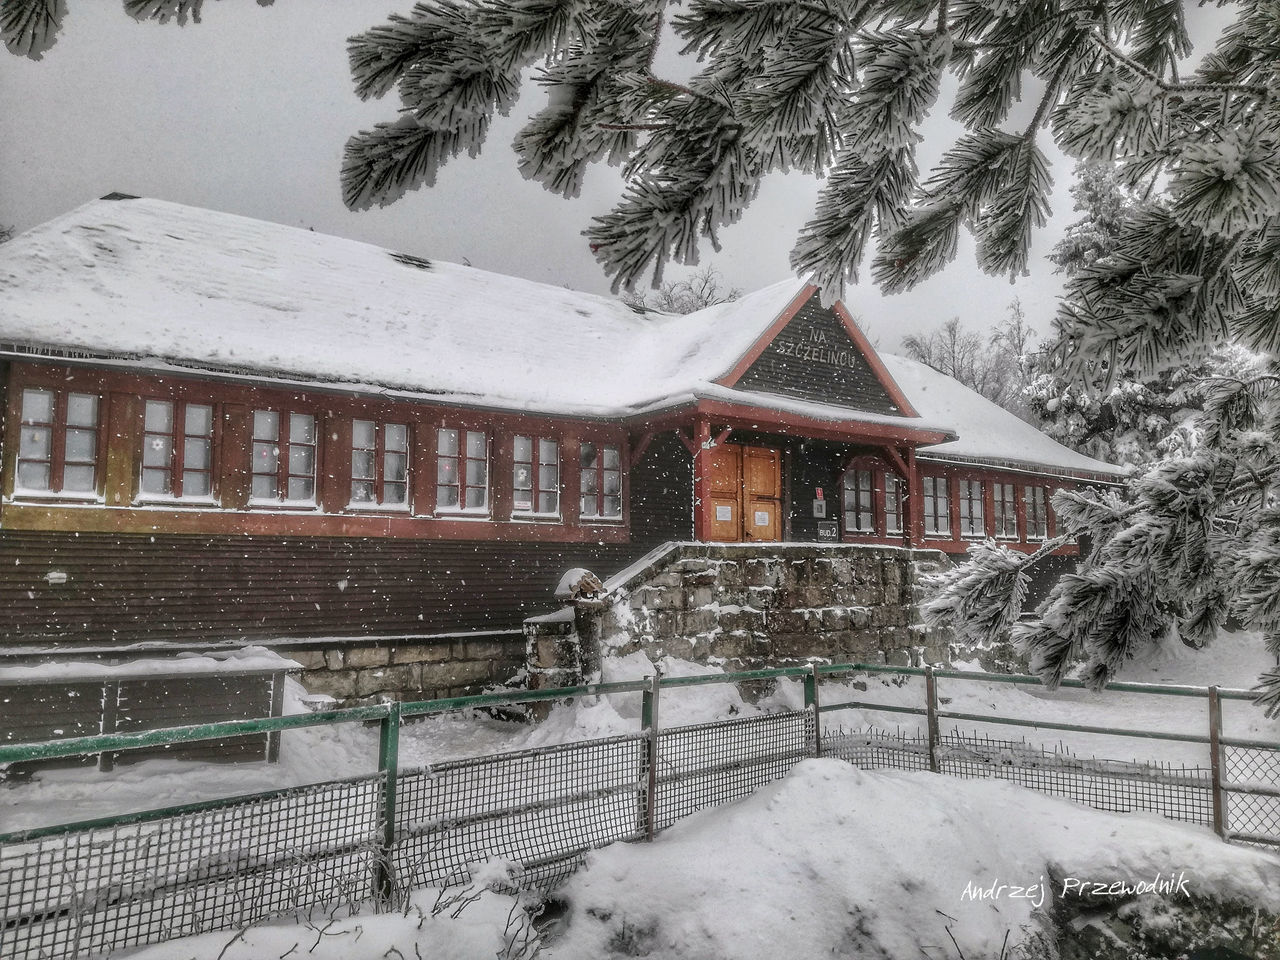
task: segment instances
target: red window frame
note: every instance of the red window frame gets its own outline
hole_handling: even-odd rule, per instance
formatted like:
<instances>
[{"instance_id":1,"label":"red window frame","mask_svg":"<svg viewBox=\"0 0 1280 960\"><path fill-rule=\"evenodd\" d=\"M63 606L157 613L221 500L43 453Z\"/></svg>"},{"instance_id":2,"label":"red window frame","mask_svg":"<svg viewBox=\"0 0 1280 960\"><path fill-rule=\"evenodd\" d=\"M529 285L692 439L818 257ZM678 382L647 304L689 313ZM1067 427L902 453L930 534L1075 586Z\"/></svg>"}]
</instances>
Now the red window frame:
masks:
<instances>
[{"instance_id":1,"label":"red window frame","mask_svg":"<svg viewBox=\"0 0 1280 960\"><path fill-rule=\"evenodd\" d=\"M73 497L96 497L101 489L102 471L98 468L102 460L102 422L103 398L97 393L74 390L62 390L40 385L28 385L18 391L18 441L15 461L14 488L16 494L53 495ZM49 420L39 420L27 414L27 393L49 395ZM93 404L92 423L70 423L72 398L90 399ZM48 472L46 486L25 486L22 477L25 464L39 464ZM66 488L67 467L90 470L91 481L86 487ZM75 455L70 451L71 435L91 434L89 457ZM46 433L45 456L33 456L29 446L24 456L24 444L37 434L32 430Z\"/></svg>"},{"instance_id":2,"label":"red window frame","mask_svg":"<svg viewBox=\"0 0 1280 960\"><path fill-rule=\"evenodd\" d=\"M1015 485L1011 483L1002 483L998 482L993 484L993 515L995 536L999 539L1008 540L1018 540L1018 526Z\"/></svg>"},{"instance_id":3,"label":"red window frame","mask_svg":"<svg viewBox=\"0 0 1280 960\"><path fill-rule=\"evenodd\" d=\"M621 450L620 445L587 440L580 443L580 518L598 521L620 521L623 517L623 484ZM605 507L610 499L617 499L617 512L608 512ZM616 492L608 493L610 479L616 481ZM611 457L616 466L607 466Z\"/></svg>"},{"instance_id":4,"label":"red window frame","mask_svg":"<svg viewBox=\"0 0 1280 960\"><path fill-rule=\"evenodd\" d=\"M490 437L486 431L444 425L437 430L437 456L436 509L439 513L488 515L490 508ZM472 446L473 440L483 443L483 456L476 455ZM483 465L473 471L472 466L477 464ZM467 503L471 499L479 500L474 504ZM479 497L472 497L473 492L479 492ZM482 478L474 479L477 474ZM451 436L451 442L445 442Z\"/></svg>"},{"instance_id":5,"label":"red window frame","mask_svg":"<svg viewBox=\"0 0 1280 960\"><path fill-rule=\"evenodd\" d=\"M950 538L952 534L950 518L950 495L948 478L940 476L923 476L922 483L924 530L926 536Z\"/></svg>"},{"instance_id":6,"label":"red window frame","mask_svg":"<svg viewBox=\"0 0 1280 960\"><path fill-rule=\"evenodd\" d=\"M517 516L560 517L561 480L560 443L558 439L517 433L513 438L512 499L512 513ZM528 495L527 506L521 507L521 493ZM520 450L526 444L527 451Z\"/></svg>"},{"instance_id":7,"label":"red window frame","mask_svg":"<svg viewBox=\"0 0 1280 960\"><path fill-rule=\"evenodd\" d=\"M354 509L409 509L410 458L411 441L409 424L356 417L352 419L351 441L350 498L349 506ZM371 426L371 446L358 437L361 423ZM369 455L368 468L357 468L361 453ZM368 499L357 497L358 484L360 488L367 486L371 495Z\"/></svg>"},{"instance_id":8,"label":"red window frame","mask_svg":"<svg viewBox=\"0 0 1280 960\"><path fill-rule=\"evenodd\" d=\"M316 414L310 411L272 407L258 407L253 410L251 429L251 477L250 506L290 504L300 506L315 506L318 502L318 484L321 446L319 442L322 427ZM260 414L274 414L276 418L276 435L273 439L260 434L259 419ZM297 440L294 417L308 417L311 422L311 440ZM310 450L311 473L294 469L294 450ZM295 482L306 481L310 483L311 493L309 497L293 497L289 495ZM259 477L272 479L276 492L270 496L258 493L256 488Z\"/></svg>"},{"instance_id":9,"label":"red window frame","mask_svg":"<svg viewBox=\"0 0 1280 960\"><path fill-rule=\"evenodd\" d=\"M963 538L985 538L984 496L983 481L979 479L960 479L958 483L958 497L960 533Z\"/></svg>"},{"instance_id":10,"label":"red window frame","mask_svg":"<svg viewBox=\"0 0 1280 960\"><path fill-rule=\"evenodd\" d=\"M1046 540L1048 535L1047 492L1045 486L1035 485L1026 485L1024 489L1024 497L1027 540Z\"/></svg>"},{"instance_id":11,"label":"red window frame","mask_svg":"<svg viewBox=\"0 0 1280 960\"><path fill-rule=\"evenodd\" d=\"M851 467L845 471L842 480L842 512L845 532L866 535L876 535L876 523L874 497L874 472L868 468ZM850 523L850 517L854 517L854 523Z\"/></svg>"},{"instance_id":12,"label":"red window frame","mask_svg":"<svg viewBox=\"0 0 1280 960\"><path fill-rule=\"evenodd\" d=\"M139 461L139 499L187 499L205 502L216 502L218 494L219 470L219 407L215 403L151 397L143 397L142 449ZM209 429L207 433L187 433L188 412L192 407L208 409ZM147 411L152 404L168 406L169 410L169 425L167 431L147 426ZM188 444L202 441L208 444L208 467L190 467ZM158 442L168 442L169 451L164 463L147 463L147 451ZM167 474L169 488L168 492L146 489L147 474ZM204 476L207 480L208 493L189 494L186 489L193 476Z\"/></svg>"}]
</instances>

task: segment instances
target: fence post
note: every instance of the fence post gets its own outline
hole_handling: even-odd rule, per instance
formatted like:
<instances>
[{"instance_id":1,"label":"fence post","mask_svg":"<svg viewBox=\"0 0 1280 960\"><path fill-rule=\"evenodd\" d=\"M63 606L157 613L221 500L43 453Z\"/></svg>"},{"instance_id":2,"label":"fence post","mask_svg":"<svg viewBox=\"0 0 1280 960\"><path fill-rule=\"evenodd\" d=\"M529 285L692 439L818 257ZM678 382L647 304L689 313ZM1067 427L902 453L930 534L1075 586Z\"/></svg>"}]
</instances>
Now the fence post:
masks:
<instances>
[{"instance_id":1,"label":"fence post","mask_svg":"<svg viewBox=\"0 0 1280 960\"><path fill-rule=\"evenodd\" d=\"M933 665L925 665L925 683L929 769L936 774L940 769L937 753L939 739L938 718L937 714L938 710L936 679Z\"/></svg>"},{"instance_id":2,"label":"fence post","mask_svg":"<svg viewBox=\"0 0 1280 960\"><path fill-rule=\"evenodd\" d=\"M660 673L656 671L650 682L650 688L642 692L642 728L647 737L643 774L644 786L643 832L645 841L653 841L655 832L657 793L658 727L659 723Z\"/></svg>"},{"instance_id":3,"label":"fence post","mask_svg":"<svg viewBox=\"0 0 1280 960\"><path fill-rule=\"evenodd\" d=\"M106 680L103 686L103 704L101 716L101 733L105 735L118 732L119 680ZM98 769L105 772L113 770L115 755L113 751L104 751L98 755Z\"/></svg>"},{"instance_id":4,"label":"fence post","mask_svg":"<svg viewBox=\"0 0 1280 960\"><path fill-rule=\"evenodd\" d=\"M822 757L822 744L820 714L820 703L818 685L818 675L817 664L813 663L809 672L804 678L804 703L806 710L812 709L814 728L813 739L814 757Z\"/></svg>"},{"instance_id":5,"label":"fence post","mask_svg":"<svg viewBox=\"0 0 1280 960\"><path fill-rule=\"evenodd\" d=\"M382 804L382 831L374 867L374 896L381 903L388 904L392 901L394 884L393 868L398 770L398 748L401 704L397 701L387 703L388 713L380 722L379 755L379 771L384 775Z\"/></svg>"},{"instance_id":6,"label":"fence post","mask_svg":"<svg viewBox=\"0 0 1280 960\"><path fill-rule=\"evenodd\" d=\"M269 716L274 717L283 715L284 687L287 674L283 671L277 671L272 674L272 692ZM281 741L281 734L278 730L268 734L267 745L267 763L278 763Z\"/></svg>"},{"instance_id":7,"label":"fence post","mask_svg":"<svg viewBox=\"0 0 1280 960\"><path fill-rule=\"evenodd\" d=\"M1209 731L1209 746L1211 754L1211 778L1213 829L1221 838L1226 839L1225 811L1223 802L1220 737L1222 724L1221 705L1217 685L1211 685L1208 689Z\"/></svg>"}]
</instances>

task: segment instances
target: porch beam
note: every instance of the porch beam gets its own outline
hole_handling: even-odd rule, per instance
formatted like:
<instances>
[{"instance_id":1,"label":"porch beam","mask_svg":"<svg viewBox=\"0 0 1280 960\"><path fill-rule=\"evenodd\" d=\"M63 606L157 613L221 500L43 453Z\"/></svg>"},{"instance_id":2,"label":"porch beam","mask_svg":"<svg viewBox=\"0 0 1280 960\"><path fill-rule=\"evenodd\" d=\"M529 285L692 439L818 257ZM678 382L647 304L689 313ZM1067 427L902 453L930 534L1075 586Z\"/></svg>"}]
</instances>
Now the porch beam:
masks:
<instances>
[{"instance_id":1,"label":"porch beam","mask_svg":"<svg viewBox=\"0 0 1280 960\"><path fill-rule=\"evenodd\" d=\"M654 431L651 430L644 433L639 440L631 448L629 459L629 465L632 469L637 465L654 437Z\"/></svg>"}]
</instances>

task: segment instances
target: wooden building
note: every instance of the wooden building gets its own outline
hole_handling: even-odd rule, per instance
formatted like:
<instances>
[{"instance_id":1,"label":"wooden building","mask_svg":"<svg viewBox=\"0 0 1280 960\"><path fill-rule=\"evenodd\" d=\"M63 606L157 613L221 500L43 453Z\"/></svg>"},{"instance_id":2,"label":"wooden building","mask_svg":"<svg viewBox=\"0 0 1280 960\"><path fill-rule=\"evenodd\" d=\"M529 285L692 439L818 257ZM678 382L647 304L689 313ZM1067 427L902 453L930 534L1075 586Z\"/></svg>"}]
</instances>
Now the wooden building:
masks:
<instances>
[{"instance_id":1,"label":"wooden building","mask_svg":"<svg viewBox=\"0 0 1280 960\"><path fill-rule=\"evenodd\" d=\"M1027 551L1056 532L1049 497L1055 488L1116 479L1118 469L1072 452L945 376L901 358L877 354L843 306L823 307L813 287L790 280L689 316L641 315L616 300L395 253L344 239L165 202L110 195L0 245L0 411L4 416L0 508L0 649L43 650L155 643L268 642L285 638L511 636L527 615L547 611L562 572L580 566L605 576L665 541L854 541L928 546L959 554L973 538L992 537Z\"/></svg>"}]
</instances>

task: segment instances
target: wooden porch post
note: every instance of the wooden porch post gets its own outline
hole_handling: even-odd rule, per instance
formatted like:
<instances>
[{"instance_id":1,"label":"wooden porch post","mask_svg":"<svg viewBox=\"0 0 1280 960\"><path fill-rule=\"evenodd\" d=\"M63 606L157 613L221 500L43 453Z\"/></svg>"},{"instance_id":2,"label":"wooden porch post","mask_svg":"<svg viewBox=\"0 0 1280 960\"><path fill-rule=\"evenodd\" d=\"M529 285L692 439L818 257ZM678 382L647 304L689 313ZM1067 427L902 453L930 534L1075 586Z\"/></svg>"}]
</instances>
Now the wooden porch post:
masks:
<instances>
[{"instance_id":1,"label":"wooden porch post","mask_svg":"<svg viewBox=\"0 0 1280 960\"><path fill-rule=\"evenodd\" d=\"M693 463L694 485L694 531L695 541L704 542L708 540L711 527L711 499L709 495L711 442L711 429L709 421L698 421L694 438Z\"/></svg>"},{"instance_id":2,"label":"wooden porch post","mask_svg":"<svg viewBox=\"0 0 1280 960\"><path fill-rule=\"evenodd\" d=\"M906 508L906 524L908 535L908 545L914 547L921 546L924 538L923 494L920 470L917 462L914 447L907 447L908 474L906 478L907 489Z\"/></svg>"}]
</instances>

